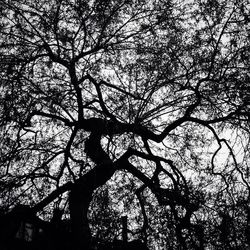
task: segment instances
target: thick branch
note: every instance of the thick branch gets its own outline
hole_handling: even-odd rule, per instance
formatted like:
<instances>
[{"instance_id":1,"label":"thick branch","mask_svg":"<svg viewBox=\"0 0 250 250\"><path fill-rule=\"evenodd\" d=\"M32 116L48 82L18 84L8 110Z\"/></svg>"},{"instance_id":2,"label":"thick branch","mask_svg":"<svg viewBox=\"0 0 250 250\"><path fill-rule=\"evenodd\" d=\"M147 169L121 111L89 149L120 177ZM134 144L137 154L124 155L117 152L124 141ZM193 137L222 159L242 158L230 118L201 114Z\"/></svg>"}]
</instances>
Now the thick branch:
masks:
<instances>
[{"instance_id":1,"label":"thick branch","mask_svg":"<svg viewBox=\"0 0 250 250\"><path fill-rule=\"evenodd\" d=\"M55 190L50 193L47 197L38 203L34 206L32 208L33 211L36 212L40 211L41 210L45 207L50 203L56 199L59 195L64 193L64 192L68 191L72 188L73 184L74 183L68 182L67 183L59 187Z\"/></svg>"},{"instance_id":2,"label":"thick branch","mask_svg":"<svg viewBox=\"0 0 250 250\"><path fill-rule=\"evenodd\" d=\"M71 81L71 83L73 86L75 90L77 99L78 109L78 120L84 119L83 118L83 102L81 88L79 87L79 83L78 79L76 75L75 64L73 63L67 68L69 69L69 73Z\"/></svg>"},{"instance_id":3,"label":"thick branch","mask_svg":"<svg viewBox=\"0 0 250 250\"><path fill-rule=\"evenodd\" d=\"M67 119L57 115L53 114L40 111L36 111L32 112L29 118L30 119L33 117L31 116L37 115L52 119L55 119L62 122L66 125L69 126L73 126L74 123Z\"/></svg>"},{"instance_id":4,"label":"thick branch","mask_svg":"<svg viewBox=\"0 0 250 250\"><path fill-rule=\"evenodd\" d=\"M100 83L97 82L93 77L88 74L87 77L89 80L89 81L93 83L96 89L98 96L100 105L104 113L113 120L117 120L116 119L114 115L110 113L105 104L105 101L103 100L102 91L101 93Z\"/></svg>"}]
</instances>

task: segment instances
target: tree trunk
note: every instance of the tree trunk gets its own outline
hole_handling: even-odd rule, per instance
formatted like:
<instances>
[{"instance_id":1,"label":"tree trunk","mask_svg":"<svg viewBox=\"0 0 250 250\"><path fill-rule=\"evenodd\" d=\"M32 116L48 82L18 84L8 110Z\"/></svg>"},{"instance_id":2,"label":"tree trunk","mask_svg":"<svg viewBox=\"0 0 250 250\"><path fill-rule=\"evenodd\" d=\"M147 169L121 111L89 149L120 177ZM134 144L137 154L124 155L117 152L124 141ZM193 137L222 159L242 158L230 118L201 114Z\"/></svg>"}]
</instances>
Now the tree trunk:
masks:
<instances>
[{"instance_id":1,"label":"tree trunk","mask_svg":"<svg viewBox=\"0 0 250 250\"><path fill-rule=\"evenodd\" d=\"M72 189L70 193L69 200L69 204L71 220L72 234L72 241L73 249L77 250L84 249L88 250L90 248L91 234L89 226L88 215L88 211L89 205L91 201L92 195L91 191L88 189L87 184L84 188L84 185L75 185Z\"/></svg>"},{"instance_id":2,"label":"tree trunk","mask_svg":"<svg viewBox=\"0 0 250 250\"><path fill-rule=\"evenodd\" d=\"M91 170L86 174L79 178L73 186L69 195L69 205L71 220L72 232L73 248L71 249L78 250L89 250L91 241L91 233L89 225L88 216L88 210L90 203L92 199L92 195L95 190L96 189L104 184L111 178L115 171L113 163L108 156L101 147L100 142L101 136L91 134L89 138L85 144L85 150L88 155L96 164L95 168Z\"/></svg>"}]
</instances>

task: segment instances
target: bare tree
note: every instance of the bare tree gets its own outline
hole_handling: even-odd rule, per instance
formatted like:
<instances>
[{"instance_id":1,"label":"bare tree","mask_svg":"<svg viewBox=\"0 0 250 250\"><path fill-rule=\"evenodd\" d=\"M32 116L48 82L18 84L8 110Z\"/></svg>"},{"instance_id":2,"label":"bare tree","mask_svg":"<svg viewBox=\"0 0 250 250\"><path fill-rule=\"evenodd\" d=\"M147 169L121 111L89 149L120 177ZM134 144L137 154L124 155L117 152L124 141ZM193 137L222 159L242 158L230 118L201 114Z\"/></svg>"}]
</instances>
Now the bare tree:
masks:
<instances>
[{"instance_id":1,"label":"bare tree","mask_svg":"<svg viewBox=\"0 0 250 250\"><path fill-rule=\"evenodd\" d=\"M124 197L136 197L142 225L141 230L146 240L153 236L174 249L202 249L209 245L233 247L241 247L250 242L245 235L238 235L243 227L249 227L249 171L247 159L248 155L250 94L249 89L249 1L176 1L172 0L146 1L126 0L108 1L98 0L90 1L56 0L50 1L0 0L1 10L0 39L1 73L1 93L0 106L1 146L0 155L1 207L8 209L21 202L30 205L34 212L45 211L49 204L59 202L68 203L72 227L74 249L89 249L91 244L89 213L91 202L103 185L108 185L113 190L124 187ZM223 226L226 217L233 220L231 231L224 231ZM212 242L209 227L217 236L217 242ZM114 204L121 191L114 192L111 199ZM166 243L166 237L172 237L172 243ZM231 237L233 241L226 242L224 237Z\"/></svg>"}]
</instances>

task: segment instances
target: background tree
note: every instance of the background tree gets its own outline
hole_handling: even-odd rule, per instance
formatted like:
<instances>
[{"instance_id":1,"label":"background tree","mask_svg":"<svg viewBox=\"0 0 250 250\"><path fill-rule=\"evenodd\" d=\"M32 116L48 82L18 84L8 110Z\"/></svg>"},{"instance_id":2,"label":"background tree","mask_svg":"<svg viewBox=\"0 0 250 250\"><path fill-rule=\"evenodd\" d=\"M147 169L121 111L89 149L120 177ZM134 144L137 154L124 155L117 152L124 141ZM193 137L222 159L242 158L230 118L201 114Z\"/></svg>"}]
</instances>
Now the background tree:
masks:
<instances>
[{"instance_id":1,"label":"background tree","mask_svg":"<svg viewBox=\"0 0 250 250\"><path fill-rule=\"evenodd\" d=\"M67 0L39 1L11 1L0 0L1 21L0 26L1 86L0 112L1 118L1 147L0 154L1 208L7 210L20 202L30 205L34 212L42 212L48 217L52 205L66 206L70 214L74 249L90 249L92 221L92 235L97 235L98 229L104 239L108 237L95 224L97 215L102 217L105 212L118 214L121 209L128 213L131 231L144 238L152 249L158 245L164 245L171 249L201 249L212 246L223 249L245 248L249 243L249 169L248 162L250 93L249 88L249 1L203 1L199 0L187 1L163 0L149 2L132 0L104 1L100 0L88 1ZM100 228L110 228L110 239L116 234L112 227L112 219ZM98 206L106 208L98 214Z\"/></svg>"}]
</instances>

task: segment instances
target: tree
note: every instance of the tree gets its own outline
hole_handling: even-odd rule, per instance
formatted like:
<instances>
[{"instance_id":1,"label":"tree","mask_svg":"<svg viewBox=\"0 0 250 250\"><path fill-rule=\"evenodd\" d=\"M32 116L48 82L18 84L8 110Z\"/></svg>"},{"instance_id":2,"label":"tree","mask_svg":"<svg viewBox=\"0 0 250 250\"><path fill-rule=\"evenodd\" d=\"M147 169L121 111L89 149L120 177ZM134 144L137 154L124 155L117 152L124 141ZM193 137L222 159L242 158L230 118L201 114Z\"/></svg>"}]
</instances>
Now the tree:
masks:
<instances>
[{"instance_id":1,"label":"tree","mask_svg":"<svg viewBox=\"0 0 250 250\"><path fill-rule=\"evenodd\" d=\"M249 0L211 1L196 0L183 2L172 0L144 1L130 0L105 1L101 0L85 1L72 0L34 1L0 0L1 6L0 44L1 66L1 151L0 155L1 207L7 210L21 202L30 205L34 212L44 211L49 213L49 206L58 203L68 206L72 228L74 249L89 249L91 244L90 220L96 205L92 205L93 196L97 200L99 190L104 189L109 201L104 207L120 211L115 205L121 198L127 204L123 206L127 213L133 213L132 229L136 227L149 245L163 244L171 249L201 249L210 246L232 249L249 245L249 238L245 232L249 231L249 177L248 156L250 95L249 90ZM230 221L230 230L224 230L225 221Z\"/></svg>"}]
</instances>

